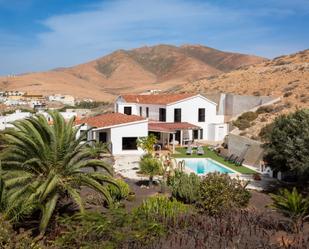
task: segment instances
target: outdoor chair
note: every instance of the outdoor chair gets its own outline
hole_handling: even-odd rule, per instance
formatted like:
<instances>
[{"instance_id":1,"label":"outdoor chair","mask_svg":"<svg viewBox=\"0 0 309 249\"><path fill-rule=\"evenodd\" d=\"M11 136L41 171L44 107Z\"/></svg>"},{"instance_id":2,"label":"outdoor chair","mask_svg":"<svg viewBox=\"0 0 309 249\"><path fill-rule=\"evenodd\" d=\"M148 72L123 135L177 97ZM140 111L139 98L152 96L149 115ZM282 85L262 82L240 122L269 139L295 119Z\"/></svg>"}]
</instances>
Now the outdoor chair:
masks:
<instances>
[{"instance_id":1,"label":"outdoor chair","mask_svg":"<svg viewBox=\"0 0 309 249\"><path fill-rule=\"evenodd\" d=\"M225 156L224 159L225 161L229 161L233 160L234 154L229 155L231 156Z\"/></svg>"},{"instance_id":2,"label":"outdoor chair","mask_svg":"<svg viewBox=\"0 0 309 249\"><path fill-rule=\"evenodd\" d=\"M205 154L204 150L202 146L199 146L197 149L197 153L196 151L197 155L204 155Z\"/></svg>"},{"instance_id":3,"label":"outdoor chair","mask_svg":"<svg viewBox=\"0 0 309 249\"><path fill-rule=\"evenodd\" d=\"M235 165L236 163L239 158L237 155L233 160L230 160L230 162L234 163Z\"/></svg>"},{"instance_id":4,"label":"outdoor chair","mask_svg":"<svg viewBox=\"0 0 309 249\"><path fill-rule=\"evenodd\" d=\"M191 146L188 146L187 150L186 151L187 156L188 155L192 155L193 151Z\"/></svg>"},{"instance_id":5,"label":"outdoor chair","mask_svg":"<svg viewBox=\"0 0 309 249\"><path fill-rule=\"evenodd\" d=\"M243 158L239 160L235 163L237 166L242 166L243 163L245 159Z\"/></svg>"}]
</instances>

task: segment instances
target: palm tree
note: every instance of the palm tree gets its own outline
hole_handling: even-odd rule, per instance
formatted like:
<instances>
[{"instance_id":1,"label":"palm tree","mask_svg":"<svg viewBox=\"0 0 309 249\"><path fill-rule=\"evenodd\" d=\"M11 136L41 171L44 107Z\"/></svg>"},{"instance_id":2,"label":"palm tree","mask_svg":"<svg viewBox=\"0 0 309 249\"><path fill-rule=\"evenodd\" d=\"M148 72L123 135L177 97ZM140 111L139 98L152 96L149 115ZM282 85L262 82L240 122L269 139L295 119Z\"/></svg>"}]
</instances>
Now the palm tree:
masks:
<instances>
[{"instance_id":1,"label":"palm tree","mask_svg":"<svg viewBox=\"0 0 309 249\"><path fill-rule=\"evenodd\" d=\"M56 206L62 198L69 197L78 205L80 212L84 213L84 202L80 195L80 190L81 186L86 186L100 193L109 205L112 201L110 194L105 188L104 183L114 183L112 176L112 171L111 166L101 160L93 159L89 150L86 149L87 143L80 143L85 139L86 133L77 138L77 134L79 127L74 127L74 117L67 122L58 112L48 112L54 122L51 126L43 115L38 115L22 120L13 122L14 128L7 129L1 134L1 138L4 144L4 149L0 155L7 193L8 203L10 203L9 212L21 206L25 207L21 213L24 214L31 213L36 210L40 210L41 215L40 224L40 232L44 233L48 225ZM102 168L101 172L96 172L85 170L85 168Z\"/></svg>"},{"instance_id":2,"label":"palm tree","mask_svg":"<svg viewBox=\"0 0 309 249\"><path fill-rule=\"evenodd\" d=\"M151 186L153 182L153 177L162 173L162 163L157 159L149 155L146 155L141 159L139 164L140 166L140 172L143 174L149 175L149 186Z\"/></svg>"}]
</instances>

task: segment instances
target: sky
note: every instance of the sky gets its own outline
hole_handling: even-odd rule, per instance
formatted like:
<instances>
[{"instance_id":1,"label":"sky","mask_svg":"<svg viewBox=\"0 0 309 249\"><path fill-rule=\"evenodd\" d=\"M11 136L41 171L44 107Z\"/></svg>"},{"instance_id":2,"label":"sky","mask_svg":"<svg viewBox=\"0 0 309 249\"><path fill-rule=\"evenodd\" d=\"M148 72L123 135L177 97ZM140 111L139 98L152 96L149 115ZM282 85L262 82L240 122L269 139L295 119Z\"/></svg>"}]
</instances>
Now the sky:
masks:
<instances>
[{"instance_id":1,"label":"sky","mask_svg":"<svg viewBox=\"0 0 309 249\"><path fill-rule=\"evenodd\" d=\"M71 66L82 63L101 57L118 49L130 49L143 46L149 46L160 44L180 45L185 44L199 44L223 50L257 55L270 58L299 51L309 48L309 0L179 0L0 0L0 75L16 74L47 70L55 68Z\"/></svg>"}]
</instances>

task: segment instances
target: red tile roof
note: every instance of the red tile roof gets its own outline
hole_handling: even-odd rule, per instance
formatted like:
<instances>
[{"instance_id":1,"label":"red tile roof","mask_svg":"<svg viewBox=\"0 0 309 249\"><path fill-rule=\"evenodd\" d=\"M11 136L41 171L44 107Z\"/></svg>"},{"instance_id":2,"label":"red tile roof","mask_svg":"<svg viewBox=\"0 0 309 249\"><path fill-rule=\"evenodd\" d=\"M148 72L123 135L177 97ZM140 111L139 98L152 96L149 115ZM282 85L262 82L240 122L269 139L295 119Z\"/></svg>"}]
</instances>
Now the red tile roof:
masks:
<instances>
[{"instance_id":1,"label":"red tile roof","mask_svg":"<svg viewBox=\"0 0 309 249\"><path fill-rule=\"evenodd\" d=\"M81 124L85 123L93 127L107 127L121 124L130 123L143 120L147 120L144 118L139 116L133 115L128 115L120 113L108 113L106 114L102 114L97 116L86 118L76 121L76 124Z\"/></svg>"},{"instance_id":2,"label":"red tile roof","mask_svg":"<svg viewBox=\"0 0 309 249\"><path fill-rule=\"evenodd\" d=\"M191 97L197 95L195 94L190 94L184 93L182 94L160 94L140 95L122 95L122 98L127 102L132 103L151 104L159 104L164 105L172 103Z\"/></svg>"},{"instance_id":3,"label":"red tile roof","mask_svg":"<svg viewBox=\"0 0 309 249\"><path fill-rule=\"evenodd\" d=\"M174 132L177 130L188 130L201 129L200 127L186 122L177 122L173 123L163 122L149 122L148 126L148 130L150 131L167 132Z\"/></svg>"}]
</instances>

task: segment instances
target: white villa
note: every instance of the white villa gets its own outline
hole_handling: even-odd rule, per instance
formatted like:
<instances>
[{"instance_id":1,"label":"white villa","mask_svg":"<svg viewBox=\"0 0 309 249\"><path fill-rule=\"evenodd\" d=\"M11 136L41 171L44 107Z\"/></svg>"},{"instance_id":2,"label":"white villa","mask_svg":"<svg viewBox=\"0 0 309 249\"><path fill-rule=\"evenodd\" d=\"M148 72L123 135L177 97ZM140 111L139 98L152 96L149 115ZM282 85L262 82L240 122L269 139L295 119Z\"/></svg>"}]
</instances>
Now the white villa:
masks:
<instances>
[{"instance_id":1,"label":"white villa","mask_svg":"<svg viewBox=\"0 0 309 249\"><path fill-rule=\"evenodd\" d=\"M161 147L172 146L174 151L176 145L184 145L194 140L201 141L222 141L228 132L228 124L224 122L224 115L217 115L217 104L199 94L152 94L148 95L123 95L118 97L115 102L115 113L103 114L98 116L80 120L78 124L85 124L80 128L81 132L85 131L90 128L93 128L88 134L88 140L95 140L110 143L113 155L138 154L144 153L136 145L137 138L146 136L150 133L155 134Z\"/></svg>"}]
</instances>

